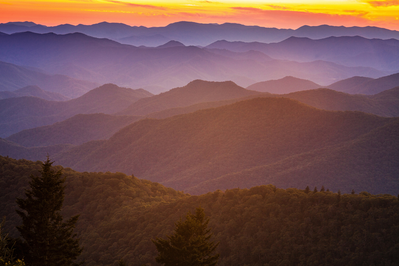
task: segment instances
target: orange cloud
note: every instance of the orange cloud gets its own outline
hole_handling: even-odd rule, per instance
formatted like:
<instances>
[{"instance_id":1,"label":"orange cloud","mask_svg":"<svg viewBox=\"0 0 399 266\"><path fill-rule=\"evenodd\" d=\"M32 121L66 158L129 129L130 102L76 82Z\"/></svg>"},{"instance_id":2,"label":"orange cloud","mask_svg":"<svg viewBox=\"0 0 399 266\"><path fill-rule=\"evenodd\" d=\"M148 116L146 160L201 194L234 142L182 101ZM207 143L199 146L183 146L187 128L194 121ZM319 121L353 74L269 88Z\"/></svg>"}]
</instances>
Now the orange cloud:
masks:
<instances>
[{"instance_id":1,"label":"orange cloud","mask_svg":"<svg viewBox=\"0 0 399 266\"><path fill-rule=\"evenodd\" d=\"M296 28L305 25L319 25L323 24L336 25L358 25L365 26L369 25L369 21L363 17L368 12L358 12L354 14L334 14L318 13L298 11L290 10L286 8L285 10L265 10L257 8L247 7L231 7L231 9L238 12L234 15L238 19L243 19L244 17L251 18L256 23L266 24L270 26L277 25L290 28ZM352 10L347 13L354 13Z\"/></svg>"},{"instance_id":2,"label":"orange cloud","mask_svg":"<svg viewBox=\"0 0 399 266\"><path fill-rule=\"evenodd\" d=\"M111 3L120 4L131 7L136 8L157 9L155 10L166 10L166 8L153 5L145 5L132 3L119 1L115 0L104 0Z\"/></svg>"},{"instance_id":3,"label":"orange cloud","mask_svg":"<svg viewBox=\"0 0 399 266\"><path fill-rule=\"evenodd\" d=\"M383 0L379 1L368 1L367 4L368 2L371 6L376 7L386 7L395 6L399 6L399 0Z\"/></svg>"}]
</instances>

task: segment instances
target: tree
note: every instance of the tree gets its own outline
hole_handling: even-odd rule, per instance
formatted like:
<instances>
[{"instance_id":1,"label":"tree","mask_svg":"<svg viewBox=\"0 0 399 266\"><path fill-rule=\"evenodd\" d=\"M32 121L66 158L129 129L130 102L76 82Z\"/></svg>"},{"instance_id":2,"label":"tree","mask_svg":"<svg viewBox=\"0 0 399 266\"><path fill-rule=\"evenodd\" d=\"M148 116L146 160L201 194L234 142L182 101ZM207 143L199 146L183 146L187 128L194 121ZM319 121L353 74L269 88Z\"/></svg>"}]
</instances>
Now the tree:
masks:
<instances>
[{"instance_id":1,"label":"tree","mask_svg":"<svg viewBox=\"0 0 399 266\"><path fill-rule=\"evenodd\" d=\"M25 249L25 260L27 265L54 266L63 266L76 265L73 261L81 254L82 250L79 246L79 240L73 230L77 222L79 215L74 216L64 222L60 212L63 204L64 196L64 186L65 178L61 178L62 174L61 170L54 172L51 160L47 157L47 161L43 163L40 177L31 175L31 179L29 183L31 189L25 190L26 199L17 198L17 204L21 210L16 210L22 219L22 225L16 227L24 240Z\"/></svg>"},{"instance_id":2,"label":"tree","mask_svg":"<svg viewBox=\"0 0 399 266\"><path fill-rule=\"evenodd\" d=\"M205 217L204 209L199 206L196 210L195 214L187 213L185 222L180 219L176 224L175 232L166 239L157 238L153 241L159 253L156 259L157 262L168 266L212 266L217 265L219 254L213 254L218 245L219 244L209 240L213 235L207 227L210 219Z\"/></svg>"},{"instance_id":3,"label":"tree","mask_svg":"<svg viewBox=\"0 0 399 266\"><path fill-rule=\"evenodd\" d=\"M3 233L3 228L5 221L5 217L2 222L0 224L0 266L23 266L26 264L21 260L17 260L14 256L14 252L13 245L8 237L8 235Z\"/></svg>"}]
</instances>

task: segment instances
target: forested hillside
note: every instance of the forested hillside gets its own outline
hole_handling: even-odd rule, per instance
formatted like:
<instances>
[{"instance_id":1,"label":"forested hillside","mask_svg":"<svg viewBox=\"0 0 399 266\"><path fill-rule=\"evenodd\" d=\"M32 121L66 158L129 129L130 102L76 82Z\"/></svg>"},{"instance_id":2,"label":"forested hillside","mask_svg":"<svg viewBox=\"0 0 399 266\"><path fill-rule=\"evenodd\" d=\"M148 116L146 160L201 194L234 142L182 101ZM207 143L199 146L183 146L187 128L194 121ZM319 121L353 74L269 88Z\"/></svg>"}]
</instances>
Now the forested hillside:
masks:
<instances>
[{"instance_id":1,"label":"forested hillside","mask_svg":"<svg viewBox=\"0 0 399 266\"><path fill-rule=\"evenodd\" d=\"M281 189L271 185L264 185L246 189L234 189L212 192L199 196L191 196L157 184L119 173L81 173L63 168L66 178L66 195L63 212L64 217L80 214L76 231L79 235L84 249L82 256L88 266L117 265L118 260L122 259L130 266L155 265L156 248L150 240L171 233L175 223L189 211L194 211L196 207L202 206L210 220L209 227L214 234L213 240L220 242L217 251L220 255L219 265L257 265L337 265L397 265L399 261L399 197L388 195L372 195L366 192L347 194L333 193L321 184L318 188L302 189ZM23 196L24 189L28 186L29 174L36 174L41 168L41 163L0 157L0 216L7 216L6 230L16 237L15 225L21 224L15 210L15 199Z\"/></svg>"},{"instance_id":2,"label":"forested hillside","mask_svg":"<svg viewBox=\"0 0 399 266\"><path fill-rule=\"evenodd\" d=\"M257 98L217 108L202 110L192 113L160 120L152 119L144 119L125 127L106 141L87 143L64 152L58 153L54 157L60 164L81 171L118 171L130 174L195 194L238 186L244 188L253 180L239 175L235 182L221 182L216 185L208 187L207 182L232 174L267 166L280 165L281 167L274 168L273 175L285 174L288 166L292 171L289 180L281 186L286 188L294 179L299 188L307 184L295 176L306 167L316 170L318 164L312 162L321 158L330 158L335 150L345 146L353 148L353 153L340 155L346 160L330 160L331 167L338 170L326 173L326 180L332 184L338 176L346 176L345 183L354 183L356 189L366 189L376 193L396 193L397 187L381 181L388 177L386 170L393 174L392 179L397 180L396 174L399 170L399 166L395 163L399 157L398 153L378 143L390 143L390 147L398 147L398 139L396 135L398 124L396 118L385 118L358 112L334 112L321 110L307 106L291 99L279 98ZM352 180L357 174L357 169L345 166L356 162L363 156L367 156L370 167L384 156L390 166L381 172L381 179L376 180L377 186L360 188L359 183ZM392 133L380 138L377 134L365 149L358 149L352 145L363 138L366 134L387 125ZM292 161L298 158L306 158L307 164L292 167ZM362 171L362 178L375 180L374 174ZM312 178L312 186L317 185L318 179ZM263 173L256 178L267 178Z\"/></svg>"}]
</instances>

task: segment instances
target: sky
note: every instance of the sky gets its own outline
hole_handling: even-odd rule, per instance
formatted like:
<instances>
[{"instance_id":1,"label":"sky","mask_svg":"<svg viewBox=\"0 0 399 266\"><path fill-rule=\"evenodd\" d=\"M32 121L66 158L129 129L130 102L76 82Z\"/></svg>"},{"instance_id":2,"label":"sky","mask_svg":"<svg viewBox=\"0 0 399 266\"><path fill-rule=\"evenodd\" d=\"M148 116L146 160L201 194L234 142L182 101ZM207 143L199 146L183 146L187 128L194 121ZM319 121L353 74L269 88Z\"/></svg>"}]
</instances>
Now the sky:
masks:
<instances>
[{"instance_id":1,"label":"sky","mask_svg":"<svg viewBox=\"0 0 399 266\"><path fill-rule=\"evenodd\" d=\"M0 0L0 23L20 21L30 21L40 24L51 26L62 24L93 24L105 21L123 23L133 26L165 26L176 21L190 21L202 23L216 23L221 24L227 22L248 25L257 25L265 27L286 28L295 29L304 25L315 26L325 24L339 26L376 26L399 31L399 0L265 0L174 0L170 1L162 0L149 1L139 0L57 0L53 1L47 0Z\"/></svg>"}]
</instances>

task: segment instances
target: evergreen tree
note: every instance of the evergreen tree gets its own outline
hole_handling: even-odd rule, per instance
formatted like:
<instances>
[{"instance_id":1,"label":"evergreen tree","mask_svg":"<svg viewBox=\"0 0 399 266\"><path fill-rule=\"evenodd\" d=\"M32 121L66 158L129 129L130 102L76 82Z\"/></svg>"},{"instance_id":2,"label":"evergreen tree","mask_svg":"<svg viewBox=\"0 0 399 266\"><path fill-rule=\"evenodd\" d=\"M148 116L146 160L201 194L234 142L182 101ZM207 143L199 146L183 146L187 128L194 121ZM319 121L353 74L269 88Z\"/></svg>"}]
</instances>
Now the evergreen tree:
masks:
<instances>
[{"instance_id":1,"label":"evergreen tree","mask_svg":"<svg viewBox=\"0 0 399 266\"><path fill-rule=\"evenodd\" d=\"M16 210L22 219L22 225L16 227L24 240L24 245L26 246L25 259L27 265L38 266L63 266L76 265L72 262L81 254L82 250L79 246L79 240L73 232L73 230L78 219L78 215L72 217L64 222L60 211L62 207L64 198L64 186L65 178L61 178L62 174L61 170L55 172L51 169L52 163L47 156L47 159L42 166L41 176L35 176L31 175L30 188L25 191L26 199L17 198L17 204L21 210Z\"/></svg>"},{"instance_id":2,"label":"evergreen tree","mask_svg":"<svg viewBox=\"0 0 399 266\"><path fill-rule=\"evenodd\" d=\"M2 222L0 224L0 266L23 266L26 264L21 260L17 260L14 256L14 245L13 245L8 237L8 235L4 233L3 228L5 221L5 217Z\"/></svg>"},{"instance_id":3,"label":"evergreen tree","mask_svg":"<svg viewBox=\"0 0 399 266\"><path fill-rule=\"evenodd\" d=\"M320 192L325 192L325 190L324 186L322 186Z\"/></svg>"},{"instance_id":4,"label":"evergreen tree","mask_svg":"<svg viewBox=\"0 0 399 266\"><path fill-rule=\"evenodd\" d=\"M200 207L196 209L195 215L188 212L185 222L180 219L176 224L175 232L166 239L157 238L156 240L152 240L156 247L159 253L156 259L157 262L168 266L212 266L217 265L219 254L212 254L218 245L219 244L209 240L213 235L207 227L210 219L205 217L204 209Z\"/></svg>"},{"instance_id":5,"label":"evergreen tree","mask_svg":"<svg viewBox=\"0 0 399 266\"><path fill-rule=\"evenodd\" d=\"M306 187L304 192L307 194L310 192L309 186Z\"/></svg>"}]
</instances>

